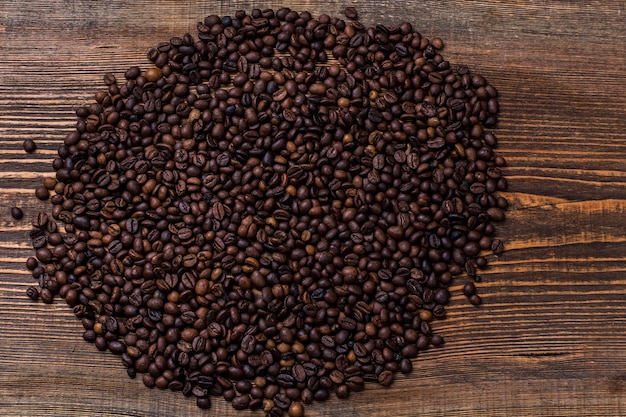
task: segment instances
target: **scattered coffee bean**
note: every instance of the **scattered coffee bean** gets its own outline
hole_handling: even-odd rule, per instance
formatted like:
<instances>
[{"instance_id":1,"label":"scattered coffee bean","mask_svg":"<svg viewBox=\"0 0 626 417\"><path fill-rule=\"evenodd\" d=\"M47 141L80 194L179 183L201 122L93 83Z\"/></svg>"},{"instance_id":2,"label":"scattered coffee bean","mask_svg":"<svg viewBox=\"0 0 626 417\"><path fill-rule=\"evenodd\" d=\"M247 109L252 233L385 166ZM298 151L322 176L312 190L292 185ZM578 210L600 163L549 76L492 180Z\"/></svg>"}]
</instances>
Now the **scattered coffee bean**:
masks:
<instances>
[{"instance_id":1,"label":"scattered coffee bean","mask_svg":"<svg viewBox=\"0 0 626 417\"><path fill-rule=\"evenodd\" d=\"M358 15L357 10L353 7L346 7L344 10L344 15L349 19L354 20L358 19Z\"/></svg>"},{"instance_id":2,"label":"scattered coffee bean","mask_svg":"<svg viewBox=\"0 0 626 417\"><path fill-rule=\"evenodd\" d=\"M463 290L463 292L465 296L470 297L475 294L476 290L475 284L472 282L468 282L464 285Z\"/></svg>"},{"instance_id":3,"label":"scattered coffee bean","mask_svg":"<svg viewBox=\"0 0 626 417\"><path fill-rule=\"evenodd\" d=\"M25 152L29 153L33 153L36 151L37 147L35 142L31 139L27 139L23 141L23 148Z\"/></svg>"},{"instance_id":4,"label":"scattered coffee bean","mask_svg":"<svg viewBox=\"0 0 626 417\"><path fill-rule=\"evenodd\" d=\"M28 297L34 300L36 300L40 297L38 289L35 287L32 286L28 288L27 289L26 293Z\"/></svg>"},{"instance_id":5,"label":"scattered coffee bean","mask_svg":"<svg viewBox=\"0 0 626 417\"><path fill-rule=\"evenodd\" d=\"M469 302L473 305L480 305L482 302L482 300L480 296L476 294L474 294L469 297Z\"/></svg>"},{"instance_id":6,"label":"scattered coffee bean","mask_svg":"<svg viewBox=\"0 0 626 417\"><path fill-rule=\"evenodd\" d=\"M16 220L21 220L23 217L23 211L18 207L12 207L11 210L11 216Z\"/></svg>"},{"instance_id":7,"label":"scattered coffee bean","mask_svg":"<svg viewBox=\"0 0 626 417\"><path fill-rule=\"evenodd\" d=\"M50 193L48 189L47 190L44 186L40 186L35 189L35 196L40 200L48 200L50 197Z\"/></svg>"},{"instance_id":8,"label":"scattered coffee bean","mask_svg":"<svg viewBox=\"0 0 626 417\"><path fill-rule=\"evenodd\" d=\"M151 68L130 67L120 78L106 73L102 90L95 93L95 102L77 109L77 128L66 136L52 165L56 174L36 189L35 195L53 206L33 219L30 237L35 253L25 263L40 288L28 287L27 296L48 303L63 297L84 326L83 340L119 356L131 379L140 373L145 386L178 391L195 398L199 408L210 408L212 396L223 396L236 409L263 409L269 417L302 417L305 404L362 391L370 382L390 386L397 372L409 373L419 352L445 343L433 324L445 317L453 278L464 273L478 281L477 271L487 266L489 250L499 255L504 249L493 224L504 220L507 203L498 193L506 188L503 157L496 155L497 92L483 77L462 66L454 67L439 54L444 41L422 37L409 23L368 28L359 22L356 10L349 6L344 13L350 21L288 9L239 11L232 16L207 16L197 27L197 34L171 38L148 50ZM471 304L481 304L472 281L462 287Z\"/></svg>"}]
</instances>

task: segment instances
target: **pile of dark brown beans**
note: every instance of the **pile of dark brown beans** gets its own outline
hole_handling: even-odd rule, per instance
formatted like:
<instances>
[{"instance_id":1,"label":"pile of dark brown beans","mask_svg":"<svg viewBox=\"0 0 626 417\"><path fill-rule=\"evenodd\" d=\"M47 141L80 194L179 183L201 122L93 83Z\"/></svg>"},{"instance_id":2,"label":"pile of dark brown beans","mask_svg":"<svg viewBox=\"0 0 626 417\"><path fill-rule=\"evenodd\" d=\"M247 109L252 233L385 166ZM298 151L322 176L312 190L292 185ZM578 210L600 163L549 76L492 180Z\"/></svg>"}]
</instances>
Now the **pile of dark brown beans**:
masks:
<instances>
[{"instance_id":1,"label":"pile of dark brown beans","mask_svg":"<svg viewBox=\"0 0 626 417\"><path fill-rule=\"evenodd\" d=\"M345 12L350 21L284 9L238 12L232 17L209 16L197 25L198 34L172 38L148 51L151 68L129 67L120 83L111 73L104 76L105 89L96 93L94 103L77 109L77 128L67 135L52 166L57 173L36 190L37 197L50 200L53 208L34 217L31 237L36 253L26 263L40 286L28 288L28 296L50 304L59 295L82 321L85 340L120 356L131 378L139 373L148 387L168 388L196 398L198 407L209 408L211 396L223 396L236 409L262 409L270 416L302 416L303 405L363 390L369 381L389 386L398 372L409 373L417 353L444 341L431 331L431 321L444 318L454 276L465 274L475 279L492 254L502 252L502 243L494 237L494 223L503 220L506 200L496 194L507 187L500 170L506 161L496 154L497 91L481 76L443 60L441 39L425 39L410 25L364 27L350 7ZM482 302L470 280L462 290L473 305Z\"/></svg>"}]
</instances>

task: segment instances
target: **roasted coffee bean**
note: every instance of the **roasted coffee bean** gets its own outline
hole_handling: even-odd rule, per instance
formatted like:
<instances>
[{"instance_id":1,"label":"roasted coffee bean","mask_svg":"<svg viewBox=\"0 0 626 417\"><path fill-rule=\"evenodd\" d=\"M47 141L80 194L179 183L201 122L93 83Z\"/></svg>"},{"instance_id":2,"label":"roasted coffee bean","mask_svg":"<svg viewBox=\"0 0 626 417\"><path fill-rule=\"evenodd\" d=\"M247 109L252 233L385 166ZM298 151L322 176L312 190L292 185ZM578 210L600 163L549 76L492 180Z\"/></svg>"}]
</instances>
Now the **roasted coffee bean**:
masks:
<instances>
[{"instance_id":1,"label":"roasted coffee bean","mask_svg":"<svg viewBox=\"0 0 626 417\"><path fill-rule=\"evenodd\" d=\"M216 203L215 203L212 209L213 215L215 219L219 221L223 220L226 214L226 212L223 204L219 202L218 202Z\"/></svg>"},{"instance_id":2,"label":"roasted coffee bean","mask_svg":"<svg viewBox=\"0 0 626 417\"><path fill-rule=\"evenodd\" d=\"M340 326L344 329L348 331L352 331L356 329L357 325L357 321L352 318L348 317L344 317L344 318L340 320Z\"/></svg>"},{"instance_id":3,"label":"roasted coffee bean","mask_svg":"<svg viewBox=\"0 0 626 417\"><path fill-rule=\"evenodd\" d=\"M472 296L476 291L476 288L473 282L468 282L464 285L463 289L463 293L468 297Z\"/></svg>"},{"instance_id":4,"label":"roasted coffee bean","mask_svg":"<svg viewBox=\"0 0 626 417\"><path fill-rule=\"evenodd\" d=\"M501 240L499 239L494 239L491 244L491 250L496 254L498 254L503 252L503 244Z\"/></svg>"},{"instance_id":5,"label":"roasted coffee bean","mask_svg":"<svg viewBox=\"0 0 626 417\"><path fill-rule=\"evenodd\" d=\"M34 300L40 299L39 298L39 292L37 288L32 286L30 287L28 287L26 293L28 297Z\"/></svg>"},{"instance_id":6,"label":"roasted coffee bean","mask_svg":"<svg viewBox=\"0 0 626 417\"><path fill-rule=\"evenodd\" d=\"M382 372L378 376L377 380L381 385L386 386L390 386L393 381L393 374L390 370L386 370Z\"/></svg>"},{"instance_id":7,"label":"roasted coffee bean","mask_svg":"<svg viewBox=\"0 0 626 417\"><path fill-rule=\"evenodd\" d=\"M353 7L349 6L351 7L346 7L344 10L344 15L349 19L354 20L358 19L358 15L357 10Z\"/></svg>"},{"instance_id":8,"label":"roasted coffee bean","mask_svg":"<svg viewBox=\"0 0 626 417\"><path fill-rule=\"evenodd\" d=\"M43 186L40 186L35 189L35 196L40 200L48 200L50 197L50 191Z\"/></svg>"},{"instance_id":9,"label":"roasted coffee bean","mask_svg":"<svg viewBox=\"0 0 626 417\"><path fill-rule=\"evenodd\" d=\"M480 296L476 294L472 294L474 295L469 296L469 302L474 305L480 305L482 302L482 300Z\"/></svg>"},{"instance_id":10,"label":"roasted coffee bean","mask_svg":"<svg viewBox=\"0 0 626 417\"><path fill-rule=\"evenodd\" d=\"M33 238L31 242L34 249L38 249L43 247L47 245L48 241L47 237L42 235Z\"/></svg>"},{"instance_id":11,"label":"roasted coffee bean","mask_svg":"<svg viewBox=\"0 0 626 417\"><path fill-rule=\"evenodd\" d=\"M290 407L291 403L291 401L286 395L282 393L277 393L279 394L274 395L273 399L274 403L279 409L286 410Z\"/></svg>"},{"instance_id":12,"label":"roasted coffee bean","mask_svg":"<svg viewBox=\"0 0 626 417\"><path fill-rule=\"evenodd\" d=\"M246 394L242 395L238 395L234 398L231 401L233 408L237 410L243 410L248 408L250 401L250 396Z\"/></svg>"},{"instance_id":13,"label":"roasted coffee bean","mask_svg":"<svg viewBox=\"0 0 626 417\"><path fill-rule=\"evenodd\" d=\"M475 285L491 257L504 251L493 225L504 220L507 203L498 193L508 187L502 171L505 160L495 153L498 94L485 78L460 65L455 71L441 55L443 40L422 38L407 21L399 25L364 27L353 7L345 8L346 20L287 9L240 11L231 16L210 15L197 25L198 35L186 34L154 45L146 55L154 65L142 71L137 65L126 70L119 84L114 74L104 75L105 90L95 93L95 102L78 108L76 130L66 135L53 162L54 174L35 190L36 197L52 205L33 219L29 235L35 253L25 263L39 287L29 287L26 296L49 304L61 296L82 321L84 340L120 356L129 376L142 375L144 385L195 396L199 408L210 408L212 396L222 395L236 410L263 408L268 416L302 417L305 404L328 399L334 391L340 399L373 383L390 386L397 372L409 373L419 352L444 343L433 322L444 319L454 277L464 273L474 280L462 287L470 304L481 304ZM24 150L35 151L33 139L25 140ZM10 212L17 221L24 214L15 207Z\"/></svg>"},{"instance_id":14,"label":"roasted coffee bean","mask_svg":"<svg viewBox=\"0 0 626 417\"><path fill-rule=\"evenodd\" d=\"M33 227L35 230L39 230L45 228L48 223L48 215L42 211L40 211L33 219L32 223Z\"/></svg>"},{"instance_id":15,"label":"roasted coffee bean","mask_svg":"<svg viewBox=\"0 0 626 417\"><path fill-rule=\"evenodd\" d=\"M297 401L293 401L288 410L288 413L289 417L303 417L304 415L304 408L301 402Z\"/></svg>"},{"instance_id":16,"label":"roasted coffee bean","mask_svg":"<svg viewBox=\"0 0 626 417\"><path fill-rule=\"evenodd\" d=\"M21 220L23 217L23 211L18 207L12 207L11 210L11 216L16 220Z\"/></svg>"},{"instance_id":17,"label":"roasted coffee bean","mask_svg":"<svg viewBox=\"0 0 626 417\"><path fill-rule=\"evenodd\" d=\"M139 223L137 219L132 217L125 220L125 228L129 233L134 234L139 230Z\"/></svg>"},{"instance_id":18,"label":"roasted coffee bean","mask_svg":"<svg viewBox=\"0 0 626 417\"><path fill-rule=\"evenodd\" d=\"M29 153L33 153L36 151L37 147L35 142L31 139L25 139L23 143L23 148L25 152Z\"/></svg>"}]
</instances>

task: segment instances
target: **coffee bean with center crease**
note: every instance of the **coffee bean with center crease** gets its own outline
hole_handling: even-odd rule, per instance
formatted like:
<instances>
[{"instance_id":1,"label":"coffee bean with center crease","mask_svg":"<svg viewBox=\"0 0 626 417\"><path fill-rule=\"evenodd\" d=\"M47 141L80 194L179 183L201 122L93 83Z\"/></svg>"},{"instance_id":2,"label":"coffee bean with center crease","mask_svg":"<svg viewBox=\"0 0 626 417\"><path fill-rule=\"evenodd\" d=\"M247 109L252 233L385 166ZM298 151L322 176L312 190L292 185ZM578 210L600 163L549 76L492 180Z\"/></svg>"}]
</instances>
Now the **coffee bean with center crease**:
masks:
<instances>
[{"instance_id":1,"label":"coffee bean with center crease","mask_svg":"<svg viewBox=\"0 0 626 417\"><path fill-rule=\"evenodd\" d=\"M336 396L343 399L373 383L390 386L398 372L411 373L412 361L426 348L444 346L436 324L445 317L455 276L465 274L474 280L462 288L471 305L482 304L474 283L490 259L504 250L494 225L505 219L505 160L495 153L498 93L485 79L465 66L454 67L442 57L443 40L421 36L409 23L365 27L353 7L346 7L344 19L287 9L240 11L231 16L209 15L197 24L197 32L173 37L149 48L147 68L134 66L118 76L106 73L102 90L95 93L95 102L77 108L77 127L63 138L52 164L55 173L34 190L37 198L52 206L34 216L29 236L35 254L25 264L40 287L28 287L27 296L48 303L63 297L84 326L83 340L119 356L130 377L140 374L146 387L175 390L196 398L197 407L210 408L212 396L223 396L236 410L263 408L267 415L301 417L306 405ZM23 147L28 153L37 147L27 140ZM16 220L23 214L14 208L11 213Z\"/></svg>"},{"instance_id":2,"label":"coffee bean with center crease","mask_svg":"<svg viewBox=\"0 0 626 417\"><path fill-rule=\"evenodd\" d=\"M33 218L32 223L34 230L38 230L43 228L47 225L49 218L48 214L44 212L38 212L36 216Z\"/></svg>"},{"instance_id":3,"label":"coffee bean with center crease","mask_svg":"<svg viewBox=\"0 0 626 417\"><path fill-rule=\"evenodd\" d=\"M390 386L393 381L393 374L390 370L386 370L382 372L381 372L378 377L377 379L380 384L384 386Z\"/></svg>"},{"instance_id":4,"label":"coffee bean with center crease","mask_svg":"<svg viewBox=\"0 0 626 417\"><path fill-rule=\"evenodd\" d=\"M344 13L347 18L350 19L354 20L358 19L358 15L357 10L353 7L349 6L344 9Z\"/></svg>"}]
</instances>

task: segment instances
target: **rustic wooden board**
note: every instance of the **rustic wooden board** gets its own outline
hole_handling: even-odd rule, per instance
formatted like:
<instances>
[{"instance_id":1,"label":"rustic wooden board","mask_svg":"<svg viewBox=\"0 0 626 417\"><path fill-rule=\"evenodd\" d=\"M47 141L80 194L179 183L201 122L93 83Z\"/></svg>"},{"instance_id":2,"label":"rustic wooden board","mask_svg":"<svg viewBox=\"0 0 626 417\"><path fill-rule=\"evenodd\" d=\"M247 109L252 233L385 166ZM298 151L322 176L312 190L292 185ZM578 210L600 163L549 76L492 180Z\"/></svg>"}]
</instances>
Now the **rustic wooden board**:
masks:
<instances>
[{"instance_id":1,"label":"rustic wooden board","mask_svg":"<svg viewBox=\"0 0 626 417\"><path fill-rule=\"evenodd\" d=\"M626 1L395 1L387 0L352 2L298 0L282 3L295 9L339 15L348 3L357 6L363 23L397 23L406 18L426 37L440 36L447 43L443 55L453 63L464 63L486 76L501 94L500 153L507 158L510 208L506 222L498 228L508 250L484 272L480 291L485 303L477 309L466 303L457 284L447 320L434 325L447 339L445 347L421 354L410 377L402 377L388 389L372 386L347 401L333 400L307 408L307 416L492 416L515 415L558 416L617 416L626 414ZM33 304L23 294L32 281L22 263L30 253L27 232L31 216L46 205L33 199L33 189L50 171L55 149L75 122L72 109L91 100L106 71L120 74L131 64L147 67L146 50L161 40L195 30L195 24L208 13L229 14L240 8L279 7L278 3L250 1L122 1L0 0L0 416L156 416L263 415L237 412L222 400L216 400L212 410L204 412L179 394L146 389L139 379L130 381L118 357L101 353L82 341L80 325L66 305ZM40 149L33 155L24 154L20 144L27 138L35 139ZM7 213L12 205L22 206L27 216L21 221L13 221Z\"/></svg>"}]
</instances>

